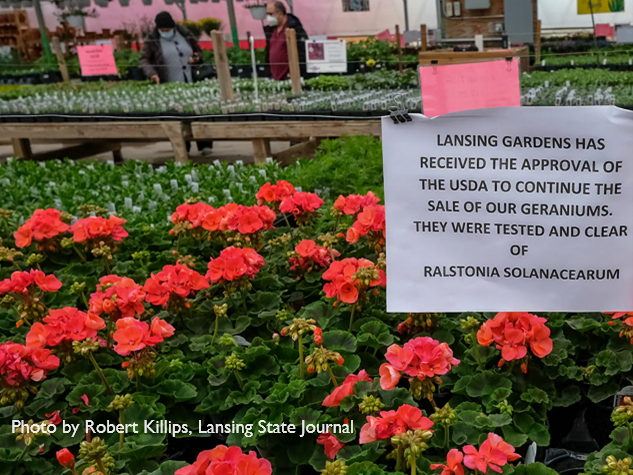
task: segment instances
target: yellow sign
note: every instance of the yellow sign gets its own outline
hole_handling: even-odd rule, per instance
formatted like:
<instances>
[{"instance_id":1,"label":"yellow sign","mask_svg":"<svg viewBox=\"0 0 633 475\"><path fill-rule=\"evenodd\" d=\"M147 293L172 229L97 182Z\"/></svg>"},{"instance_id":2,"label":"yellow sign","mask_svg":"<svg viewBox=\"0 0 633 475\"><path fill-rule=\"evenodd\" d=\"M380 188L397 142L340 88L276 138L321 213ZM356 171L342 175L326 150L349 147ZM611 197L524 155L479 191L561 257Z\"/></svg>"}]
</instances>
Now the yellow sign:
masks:
<instances>
[{"instance_id":1,"label":"yellow sign","mask_svg":"<svg viewBox=\"0 0 633 475\"><path fill-rule=\"evenodd\" d=\"M625 0L577 0L577 6L578 14L591 14L593 9L593 14L602 13L624 12L624 8Z\"/></svg>"}]
</instances>

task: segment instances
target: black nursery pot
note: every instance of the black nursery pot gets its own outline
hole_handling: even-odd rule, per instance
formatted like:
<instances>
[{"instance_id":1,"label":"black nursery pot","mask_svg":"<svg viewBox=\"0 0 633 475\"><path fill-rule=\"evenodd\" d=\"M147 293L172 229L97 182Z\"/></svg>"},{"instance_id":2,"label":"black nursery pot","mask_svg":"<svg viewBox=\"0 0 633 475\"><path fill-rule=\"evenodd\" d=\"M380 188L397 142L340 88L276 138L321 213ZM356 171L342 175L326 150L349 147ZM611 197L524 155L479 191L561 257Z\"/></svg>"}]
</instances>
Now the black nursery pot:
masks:
<instances>
[{"instance_id":1,"label":"black nursery pot","mask_svg":"<svg viewBox=\"0 0 633 475\"><path fill-rule=\"evenodd\" d=\"M252 66L248 65L229 65L229 68L231 77L236 77L244 79L248 79L252 77Z\"/></svg>"},{"instance_id":2,"label":"black nursery pot","mask_svg":"<svg viewBox=\"0 0 633 475\"><path fill-rule=\"evenodd\" d=\"M261 65L261 64L256 67L258 77L263 78L270 78L271 76L270 66L268 65Z\"/></svg>"},{"instance_id":3,"label":"black nursery pot","mask_svg":"<svg viewBox=\"0 0 633 475\"><path fill-rule=\"evenodd\" d=\"M144 74L141 68L133 66L128 68L127 79L129 80L138 81L142 81L146 79Z\"/></svg>"},{"instance_id":4,"label":"black nursery pot","mask_svg":"<svg viewBox=\"0 0 633 475\"><path fill-rule=\"evenodd\" d=\"M43 72L39 74L40 82L44 84L47 84L61 82L63 79L60 71L46 71L48 72Z\"/></svg>"}]
</instances>

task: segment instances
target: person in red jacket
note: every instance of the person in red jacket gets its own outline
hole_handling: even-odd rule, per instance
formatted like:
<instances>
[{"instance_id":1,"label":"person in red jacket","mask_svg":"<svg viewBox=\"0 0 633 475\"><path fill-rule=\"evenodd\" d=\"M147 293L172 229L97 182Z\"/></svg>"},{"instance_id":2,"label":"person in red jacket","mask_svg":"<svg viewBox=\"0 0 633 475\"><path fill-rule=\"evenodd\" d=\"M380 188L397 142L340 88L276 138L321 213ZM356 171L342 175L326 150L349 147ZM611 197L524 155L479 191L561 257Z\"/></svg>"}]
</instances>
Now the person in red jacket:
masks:
<instances>
[{"instance_id":1,"label":"person in red jacket","mask_svg":"<svg viewBox=\"0 0 633 475\"><path fill-rule=\"evenodd\" d=\"M305 45L305 40L309 38L297 16L287 12L286 7L281 1L274 1L267 4L267 16L266 18L268 25L264 27L267 42L266 47L266 62L270 64L271 74L274 80L283 80L288 78L289 74L289 69L288 52L286 42L286 29L291 28L295 30L296 34L298 54L302 75L305 73L305 64L306 60Z\"/></svg>"}]
</instances>

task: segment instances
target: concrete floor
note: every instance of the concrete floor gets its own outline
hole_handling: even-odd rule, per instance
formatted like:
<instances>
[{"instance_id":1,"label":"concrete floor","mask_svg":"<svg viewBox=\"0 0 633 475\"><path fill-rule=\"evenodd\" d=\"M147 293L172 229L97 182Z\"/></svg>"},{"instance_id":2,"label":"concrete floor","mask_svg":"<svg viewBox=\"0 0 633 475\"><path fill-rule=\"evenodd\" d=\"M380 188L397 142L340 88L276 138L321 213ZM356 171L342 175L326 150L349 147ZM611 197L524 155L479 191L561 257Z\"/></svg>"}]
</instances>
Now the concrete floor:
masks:
<instances>
[{"instance_id":1,"label":"concrete floor","mask_svg":"<svg viewBox=\"0 0 633 475\"><path fill-rule=\"evenodd\" d=\"M253 150L251 141L215 141L212 153L204 156L199 153L195 144L191 145L190 159L196 163L208 163L217 160L233 162L241 160L245 163L253 163ZM122 153L124 160L142 160L159 165L174 158L170 142L153 142L151 143L122 143ZM65 144L45 143L33 143L32 147L33 153L43 152L62 148ZM0 144L0 160L3 160L13 155L13 149L11 145L5 142ZM276 153L289 147L289 142L271 142L271 152ZM88 158L88 160L99 160L104 161L112 159L112 152L107 152Z\"/></svg>"}]
</instances>

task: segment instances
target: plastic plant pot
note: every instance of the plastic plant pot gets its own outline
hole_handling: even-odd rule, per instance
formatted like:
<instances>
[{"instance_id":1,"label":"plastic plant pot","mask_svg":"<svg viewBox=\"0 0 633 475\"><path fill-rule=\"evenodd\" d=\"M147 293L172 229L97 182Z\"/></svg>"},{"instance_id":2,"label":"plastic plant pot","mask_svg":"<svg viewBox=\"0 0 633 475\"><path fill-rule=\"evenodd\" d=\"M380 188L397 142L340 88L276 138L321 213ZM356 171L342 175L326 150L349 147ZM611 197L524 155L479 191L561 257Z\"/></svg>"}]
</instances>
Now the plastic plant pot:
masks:
<instances>
[{"instance_id":1,"label":"plastic plant pot","mask_svg":"<svg viewBox=\"0 0 633 475\"><path fill-rule=\"evenodd\" d=\"M69 26L75 28L81 28L85 29L85 16L81 15L72 15L67 17L67 21Z\"/></svg>"},{"instance_id":2,"label":"plastic plant pot","mask_svg":"<svg viewBox=\"0 0 633 475\"><path fill-rule=\"evenodd\" d=\"M264 20L266 17L266 6L264 5L253 5L248 7L250 11L252 18L256 20Z\"/></svg>"}]
</instances>

